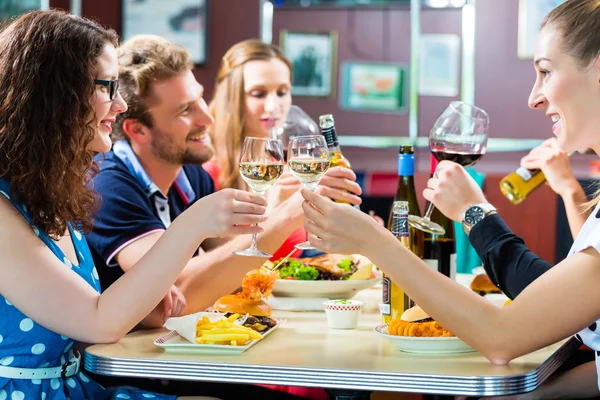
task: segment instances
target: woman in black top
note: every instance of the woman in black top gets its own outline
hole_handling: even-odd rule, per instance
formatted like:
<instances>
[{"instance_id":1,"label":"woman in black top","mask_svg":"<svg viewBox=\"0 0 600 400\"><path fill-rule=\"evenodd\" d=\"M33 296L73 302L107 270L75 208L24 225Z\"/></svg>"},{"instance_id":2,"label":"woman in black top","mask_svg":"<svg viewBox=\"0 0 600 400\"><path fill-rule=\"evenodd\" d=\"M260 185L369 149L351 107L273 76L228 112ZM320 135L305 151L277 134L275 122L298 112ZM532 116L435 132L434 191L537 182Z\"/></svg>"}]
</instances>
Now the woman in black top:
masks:
<instances>
[{"instance_id":1,"label":"woman in black top","mask_svg":"<svg viewBox=\"0 0 600 400\"><path fill-rule=\"evenodd\" d=\"M358 211L304 190L305 227L314 246L326 252L363 254L379 267L432 317L495 364L505 364L514 359L578 333L585 344L600 352L600 332L596 333L600 316L600 293L597 289L600 278L600 212L593 211L581 229L568 258L552 268L529 251L520 240L505 226L497 215L485 215L483 210L490 210L482 193L474 188L475 184L457 163L440 162L434 178L429 180L423 195L450 218L461 221L466 213L472 242L481 255L490 275L514 301L506 307L497 307L473 292L433 270L407 249L389 232ZM600 154L600 111L600 0L567 0L548 15L543 23L536 48L534 67L537 77L529 99L530 108L544 112L555 123L552 129L561 151L572 152L589 148ZM579 398L599 395L598 376L594 363L587 363L568 372L569 379L559 381L548 390L549 398ZM459 199L469 193L473 194L460 208Z\"/></svg>"}]
</instances>

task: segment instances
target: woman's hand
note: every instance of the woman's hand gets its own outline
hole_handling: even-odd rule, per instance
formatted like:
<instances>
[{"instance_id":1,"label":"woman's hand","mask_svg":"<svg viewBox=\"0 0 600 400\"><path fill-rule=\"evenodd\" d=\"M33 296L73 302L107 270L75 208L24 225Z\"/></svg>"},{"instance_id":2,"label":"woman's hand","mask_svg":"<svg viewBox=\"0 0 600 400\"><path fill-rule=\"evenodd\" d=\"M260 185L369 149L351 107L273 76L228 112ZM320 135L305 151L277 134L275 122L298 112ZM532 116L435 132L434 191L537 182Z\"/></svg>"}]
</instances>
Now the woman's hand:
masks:
<instances>
[{"instance_id":1,"label":"woman's hand","mask_svg":"<svg viewBox=\"0 0 600 400\"><path fill-rule=\"evenodd\" d=\"M198 212L198 219L195 224L199 224L207 237L224 237L238 235L258 233L262 232L262 228L254 225L264 222L268 216L265 215L266 209L266 200L261 196L241 190L231 189L224 189L198 200L193 206Z\"/></svg>"},{"instance_id":2,"label":"woman's hand","mask_svg":"<svg viewBox=\"0 0 600 400\"><path fill-rule=\"evenodd\" d=\"M540 169L544 174L548 184L554 192L561 196L568 194L571 190L579 190L580 186L572 172L569 160L568 154L562 151L558 146L556 138L546 139L539 147L535 148L526 156L521 161L521 166L528 169Z\"/></svg>"},{"instance_id":3,"label":"woman's hand","mask_svg":"<svg viewBox=\"0 0 600 400\"><path fill-rule=\"evenodd\" d=\"M266 198L269 210L274 208L288 199L301 188L301 184L292 174L287 166L285 166L283 174L271 188L267 192Z\"/></svg>"},{"instance_id":4,"label":"woman's hand","mask_svg":"<svg viewBox=\"0 0 600 400\"><path fill-rule=\"evenodd\" d=\"M349 203L353 205L360 205L363 200L359 197L362 193L362 191L356 180L356 176L352 170L344 167L335 167L328 170L319 183L316 192L333 200Z\"/></svg>"},{"instance_id":5,"label":"woman's hand","mask_svg":"<svg viewBox=\"0 0 600 400\"><path fill-rule=\"evenodd\" d=\"M302 188L301 193L305 200L302 206L305 217L305 228L309 234L309 240L313 246L328 253L349 254L359 253L364 254L364 249L368 249L372 240L376 240L377 232L388 232L370 216L356 209L349 205L332 202L329 198Z\"/></svg>"},{"instance_id":6,"label":"woman's hand","mask_svg":"<svg viewBox=\"0 0 600 400\"><path fill-rule=\"evenodd\" d=\"M464 213L470 206L487 201L481 189L478 185L462 166L453 162L447 161L443 161L439 163L434 176L427 183L427 187L423 192L423 196L437 207L446 216L455 221L462 221Z\"/></svg>"}]
</instances>

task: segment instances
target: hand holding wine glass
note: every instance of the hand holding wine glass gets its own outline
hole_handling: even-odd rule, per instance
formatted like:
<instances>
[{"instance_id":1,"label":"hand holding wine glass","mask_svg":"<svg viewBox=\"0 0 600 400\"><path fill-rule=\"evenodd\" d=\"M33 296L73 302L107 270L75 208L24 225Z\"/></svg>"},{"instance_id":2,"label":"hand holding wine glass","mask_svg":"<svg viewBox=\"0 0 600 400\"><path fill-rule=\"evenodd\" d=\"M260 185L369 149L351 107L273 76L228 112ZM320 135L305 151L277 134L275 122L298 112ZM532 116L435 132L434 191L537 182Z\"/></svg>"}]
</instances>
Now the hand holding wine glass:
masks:
<instances>
[{"instance_id":1,"label":"hand holding wine glass","mask_svg":"<svg viewBox=\"0 0 600 400\"><path fill-rule=\"evenodd\" d=\"M461 222L465 211L468 207L473 205L486 202L485 196L482 190L477 183L462 166L451 162L443 161L438 164L436 176L431 178L427 184L427 188L423 191L423 195L426 200L431 201L435 198L434 206L440 210L445 216L454 221Z\"/></svg>"},{"instance_id":2,"label":"hand holding wine glass","mask_svg":"<svg viewBox=\"0 0 600 400\"><path fill-rule=\"evenodd\" d=\"M284 165L284 161L282 144L280 140L251 137L246 137L240 154L239 169L241 176L250 188L253 193L262 195L279 179L283 172ZM261 251L257 248L256 241L256 234L253 234L251 246L247 249L233 253L237 255L269 258L273 255Z\"/></svg>"},{"instance_id":3,"label":"hand holding wine glass","mask_svg":"<svg viewBox=\"0 0 600 400\"><path fill-rule=\"evenodd\" d=\"M489 118L485 111L475 106L459 101L453 101L442 113L436 121L430 133L429 138L430 148L437 161L449 160L457 163L465 167L470 167L479 161L486 153L489 123ZM430 217L433 210L433 205L431 202L424 217L409 215L409 224L417 229L434 234L442 235L446 232L441 226L431 221Z\"/></svg>"},{"instance_id":4,"label":"hand holding wine glass","mask_svg":"<svg viewBox=\"0 0 600 400\"><path fill-rule=\"evenodd\" d=\"M325 139L322 135L313 135L311 136L303 136L292 139L290 142L288 154L288 166L293 175L299 180L304 187L314 192L321 179L330 167L330 158L328 148ZM296 245L296 248L301 250L314 249L308 241Z\"/></svg>"}]
</instances>

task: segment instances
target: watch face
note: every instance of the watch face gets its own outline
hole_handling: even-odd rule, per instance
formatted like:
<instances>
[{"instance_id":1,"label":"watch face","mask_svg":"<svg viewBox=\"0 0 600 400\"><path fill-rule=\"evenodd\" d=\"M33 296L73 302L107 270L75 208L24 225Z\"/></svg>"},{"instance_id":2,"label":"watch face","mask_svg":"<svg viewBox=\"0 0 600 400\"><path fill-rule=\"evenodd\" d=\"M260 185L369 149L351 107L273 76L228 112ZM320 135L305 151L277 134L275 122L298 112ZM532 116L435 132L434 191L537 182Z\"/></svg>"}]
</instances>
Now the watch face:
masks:
<instances>
[{"instance_id":1,"label":"watch face","mask_svg":"<svg viewBox=\"0 0 600 400\"><path fill-rule=\"evenodd\" d=\"M465 222L470 225L474 225L483 219L485 215L484 210L480 207L476 206L473 206L468 209L465 214Z\"/></svg>"}]
</instances>

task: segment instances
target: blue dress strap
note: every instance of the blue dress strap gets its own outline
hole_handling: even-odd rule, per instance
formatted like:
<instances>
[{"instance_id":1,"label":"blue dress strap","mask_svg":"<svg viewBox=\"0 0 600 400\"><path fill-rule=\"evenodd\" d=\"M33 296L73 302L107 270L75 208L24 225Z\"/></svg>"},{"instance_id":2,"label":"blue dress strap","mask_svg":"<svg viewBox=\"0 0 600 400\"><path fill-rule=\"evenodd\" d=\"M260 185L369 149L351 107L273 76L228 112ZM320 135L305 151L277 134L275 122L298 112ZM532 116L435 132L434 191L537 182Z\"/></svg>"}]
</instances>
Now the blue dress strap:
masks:
<instances>
[{"instance_id":1,"label":"blue dress strap","mask_svg":"<svg viewBox=\"0 0 600 400\"><path fill-rule=\"evenodd\" d=\"M0 179L0 194L4 195L13 205L24 217L31 226L31 218L27 210L27 208L24 204L20 204L15 201L11 196L10 183L5 179Z\"/></svg>"},{"instance_id":2,"label":"blue dress strap","mask_svg":"<svg viewBox=\"0 0 600 400\"><path fill-rule=\"evenodd\" d=\"M4 179L0 179L0 194L4 195L12 204L23 216L31 226L34 232L51 250L59 259L63 260L64 256L63 252L58 246L55 241L51 239L48 235L38 229L32 222L31 217L25 204L17 202L16 200L11 197L10 185L8 181ZM73 234L73 229L70 223L68 223L68 228L71 234Z\"/></svg>"}]
</instances>

